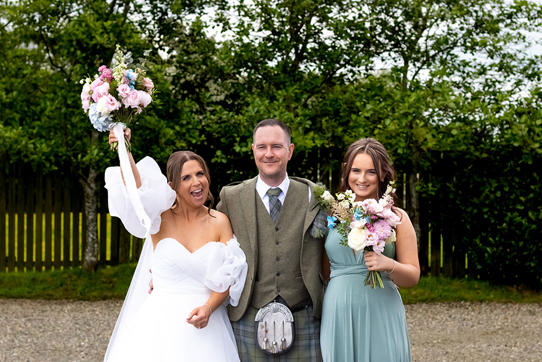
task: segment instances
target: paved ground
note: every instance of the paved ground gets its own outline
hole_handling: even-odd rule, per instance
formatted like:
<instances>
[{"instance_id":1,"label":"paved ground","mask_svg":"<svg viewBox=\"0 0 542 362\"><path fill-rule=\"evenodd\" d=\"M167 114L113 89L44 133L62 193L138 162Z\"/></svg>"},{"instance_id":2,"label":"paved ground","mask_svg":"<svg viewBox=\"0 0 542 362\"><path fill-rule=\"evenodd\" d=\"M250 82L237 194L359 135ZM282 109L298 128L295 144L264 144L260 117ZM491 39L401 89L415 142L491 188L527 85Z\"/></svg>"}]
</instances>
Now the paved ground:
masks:
<instances>
[{"instance_id":1,"label":"paved ground","mask_svg":"<svg viewBox=\"0 0 542 362\"><path fill-rule=\"evenodd\" d=\"M406 306L406 310L411 340L413 361L471 362L488 361L542 361L542 304L493 304L455 303L412 304ZM43 362L84 361L102 361L111 332L122 303L118 301L85 302L57 301L0 300L0 361L18 362L37 361Z\"/></svg>"}]
</instances>

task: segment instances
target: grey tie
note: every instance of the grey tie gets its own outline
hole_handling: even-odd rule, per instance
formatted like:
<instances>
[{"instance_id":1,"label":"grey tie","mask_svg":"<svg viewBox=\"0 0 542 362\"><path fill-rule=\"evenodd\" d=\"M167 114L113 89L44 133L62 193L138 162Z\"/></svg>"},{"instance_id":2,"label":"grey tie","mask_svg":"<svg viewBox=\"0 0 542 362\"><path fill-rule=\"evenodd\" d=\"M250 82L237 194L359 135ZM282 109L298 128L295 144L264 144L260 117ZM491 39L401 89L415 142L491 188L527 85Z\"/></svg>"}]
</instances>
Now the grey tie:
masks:
<instances>
[{"instance_id":1,"label":"grey tie","mask_svg":"<svg viewBox=\"0 0 542 362\"><path fill-rule=\"evenodd\" d=\"M267 192L267 194L269 198L269 209L270 215L274 222L276 223L280 213L282 205L279 199L278 200L278 195L282 192L280 188L273 188L275 189L270 188Z\"/></svg>"}]
</instances>

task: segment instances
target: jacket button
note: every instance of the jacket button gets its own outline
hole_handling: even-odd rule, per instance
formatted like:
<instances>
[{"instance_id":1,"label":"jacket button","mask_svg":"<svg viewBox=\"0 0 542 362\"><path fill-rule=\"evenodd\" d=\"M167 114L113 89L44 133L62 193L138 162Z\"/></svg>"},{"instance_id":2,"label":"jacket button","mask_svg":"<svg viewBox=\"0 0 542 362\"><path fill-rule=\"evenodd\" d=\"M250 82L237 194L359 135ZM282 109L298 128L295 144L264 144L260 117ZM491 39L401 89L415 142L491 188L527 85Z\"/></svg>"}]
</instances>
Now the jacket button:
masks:
<instances>
[{"instance_id":1,"label":"jacket button","mask_svg":"<svg viewBox=\"0 0 542 362\"><path fill-rule=\"evenodd\" d=\"M277 227L275 227L275 231L279 231L279 228Z\"/></svg>"},{"instance_id":2,"label":"jacket button","mask_svg":"<svg viewBox=\"0 0 542 362\"><path fill-rule=\"evenodd\" d=\"M278 239L275 243L276 243L277 246L279 243Z\"/></svg>"},{"instance_id":3,"label":"jacket button","mask_svg":"<svg viewBox=\"0 0 542 362\"><path fill-rule=\"evenodd\" d=\"M277 277L280 276L280 272L277 272L276 275Z\"/></svg>"},{"instance_id":4,"label":"jacket button","mask_svg":"<svg viewBox=\"0 0 542 362\"><path fill-rule=\"evenodd\" d=\"M280 292L280 288L277 288L277 292Z\"/></svg>"},{"instance_id":5,"label":"jacket button","mask_svg":"<svg viewBox=\"0 0 542 362\"><path fill-rule=\"evenodd\" d=\"M280 257L277 256L276 259L276 261L280 261Z\"/></svg>"}]
</instances>

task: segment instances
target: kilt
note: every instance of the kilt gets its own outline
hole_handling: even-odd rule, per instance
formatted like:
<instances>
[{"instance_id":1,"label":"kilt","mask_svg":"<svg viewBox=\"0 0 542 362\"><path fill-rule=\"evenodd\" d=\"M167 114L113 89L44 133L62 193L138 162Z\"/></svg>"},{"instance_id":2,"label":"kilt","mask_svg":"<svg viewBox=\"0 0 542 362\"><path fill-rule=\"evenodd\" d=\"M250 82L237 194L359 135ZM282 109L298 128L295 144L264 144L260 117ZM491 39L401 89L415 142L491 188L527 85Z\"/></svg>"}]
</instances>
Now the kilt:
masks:
<instances>
[{"instance_id":1,"label":"kilt","mask_svg":"<svg viewBox=\"0 0 542 362\"><path fill-rule=\"evenodd\" d=\"M290 361L317 362L322 361L320 345L320 320L313 316L313 307L311 306L299 311L293 313L294 318L295 338L292 348L285 354L274 356L266 354L257 347L255 335L255 319L258 309L249 306L240 321L232 322L232 326L236 341L240 359L243 362L281 362Z\"/></svg>"}]
</instances>

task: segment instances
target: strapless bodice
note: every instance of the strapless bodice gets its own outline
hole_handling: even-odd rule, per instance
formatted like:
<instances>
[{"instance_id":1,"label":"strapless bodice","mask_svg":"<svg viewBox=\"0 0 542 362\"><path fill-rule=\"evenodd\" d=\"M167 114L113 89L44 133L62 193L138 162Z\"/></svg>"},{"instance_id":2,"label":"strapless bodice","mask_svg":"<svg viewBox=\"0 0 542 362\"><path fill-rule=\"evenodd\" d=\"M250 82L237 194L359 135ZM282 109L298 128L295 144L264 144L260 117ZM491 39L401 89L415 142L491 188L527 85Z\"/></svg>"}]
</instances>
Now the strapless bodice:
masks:
<instances>
[{"instance_id":1,"label":"strapless bodice","mask_svg":"<svg viewBox=\"0 0 542 362\"><path fill-rule=\"evenodd\" d=\"M170 294L198 294L207 292L211 294L211 290L202 283L202 279L205 275L207 270L207 265L211 257L218 247L219 242L209 242L204 245L192 253L187 250L184 245L172 238L166 238L158 242L151 259L154 291L159 292L166 292ZM194 270L192 274L186 267ZM192 267L196 265L196 270Z\"/></svg>"}]
</instances>

